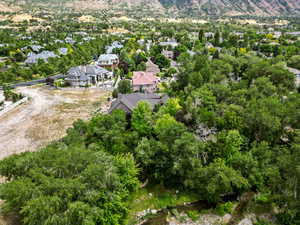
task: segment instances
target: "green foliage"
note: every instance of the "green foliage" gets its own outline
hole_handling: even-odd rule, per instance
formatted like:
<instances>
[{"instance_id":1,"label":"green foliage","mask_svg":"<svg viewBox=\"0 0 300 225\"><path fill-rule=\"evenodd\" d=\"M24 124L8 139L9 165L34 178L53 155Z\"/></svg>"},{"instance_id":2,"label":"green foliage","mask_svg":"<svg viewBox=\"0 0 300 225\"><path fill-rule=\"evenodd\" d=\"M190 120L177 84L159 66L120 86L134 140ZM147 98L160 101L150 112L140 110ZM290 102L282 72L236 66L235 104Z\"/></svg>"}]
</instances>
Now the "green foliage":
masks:
<instances>
[{"instance_id":1,"label":"green foliage","mask_svg":"<svg viewBox=\"0 0 300 225\"><path fill-rule=\"evenodd\" d=\"M222 203L217 205L216 210L217 214L221 216L224 216L226 214L231 214L233 210L234 204L231 202L225 202L227 203Z\"/></svg>"},{"instance_id":2,"label":"green foliage","mask_svg":"<svg viewBox=\"0 0 300 225\"><path fill-rule=\"evenodd\" d=\"M11 101L16 102L24 97L23 96L23 95L19 93L16 93L11 89L7 87L4 87L4 91L3 93L6 101Z\"/></svg>"},{"instance_id":3,"label":"green foliage","mask_svg":"<svg viewBox=\"0 0 300 225\"><path fill-rule=\"evenodd\" d=\"M198 211L194 210L192 211L187 211L188 218L189 216L194 222L198 220L200 217L200 213Z\"/></svg>"},{"instance_id":4,"label":"green foliage","mask_svg":"<svg viewBox=\"0 0 300 225\"><path fill-rule=\"evenodd\" d=\"M1 174L14 179L7 183L1 185L1 198L6 200L5 206L7 210L18 210L24 219L24 224L97 224L121 224L127 214L127 207L125 202L128 197L129 193L135 191L138 185L137 172L133 159L131 155L126 155L113 157L106 153L99 151L92 151L79 146L66 146L62 144L55 144L35 153L25 153L18 156L13 156L2 161L0 165L0 170Z\"/></svg>"},{"instance_id":5,"label":"green foliage","mask_svg":"<svg viewBox=\"0 0 300 225\"><path fill-rule=\"evenodd\" d=\"M151 127L152 121L152 111L149 103L147 102L139 102L137 107L133 110L132 117L132 122L131 120L133 130L135 130L140 136L144 136L151 135L152 129L152 125Z\"/></svg>"},{"instance_id":6,"label":"green foliage","mask_svg":"<svg viewBox=\"0 0 300 225\"><path fill-rule=\"evenodd\" d=\"M129 80L121 80L118 84L118 89L117 89L119 93L124 94L130 93L132 92L132 88L131 81Z\"/></svg>"}]
</instances>

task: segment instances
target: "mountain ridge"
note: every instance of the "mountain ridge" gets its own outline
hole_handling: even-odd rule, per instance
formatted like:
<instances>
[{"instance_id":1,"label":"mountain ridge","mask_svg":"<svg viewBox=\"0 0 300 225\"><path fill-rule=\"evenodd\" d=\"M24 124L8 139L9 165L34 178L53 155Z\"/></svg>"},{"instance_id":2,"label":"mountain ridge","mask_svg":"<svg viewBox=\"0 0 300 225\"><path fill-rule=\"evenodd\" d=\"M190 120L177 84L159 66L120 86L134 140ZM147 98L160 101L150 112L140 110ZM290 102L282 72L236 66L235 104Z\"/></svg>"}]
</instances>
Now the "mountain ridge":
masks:
<instances>
[{"instance_id":1,"label":"mountain ridge","mask_svg":"<svg viewBox=\"0 0 300 225\"><path fill-rule=\"evenodd\" d=\"M148 10L171 16L177 15L192 16L200 16L215 15L219 16L226 15L230 16L241 15L275 16L300 16L300 0L150 0L152 1L146 0L66 0L62 1L54 0L14 0L14 2L22 2L23 4L40 2L50 4L65 2L66 7L77 9L75 10L82 10L117 9L123 11L130 9L133 10L137 9Z\"/></svg>"}]
</instances>

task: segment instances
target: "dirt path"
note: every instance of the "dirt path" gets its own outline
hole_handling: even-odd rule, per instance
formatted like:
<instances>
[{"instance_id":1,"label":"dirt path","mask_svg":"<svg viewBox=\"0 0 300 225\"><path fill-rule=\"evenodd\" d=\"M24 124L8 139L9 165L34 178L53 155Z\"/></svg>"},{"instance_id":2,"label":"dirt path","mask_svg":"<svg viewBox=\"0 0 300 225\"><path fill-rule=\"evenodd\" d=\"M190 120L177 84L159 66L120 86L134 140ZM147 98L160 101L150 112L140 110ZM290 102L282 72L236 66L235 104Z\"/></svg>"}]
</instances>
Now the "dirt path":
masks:
<instances>
[{"instance_id":1,"label":"dirt path","mask_svg":"<svg viewBox=\"0 0 300 225\"><path fill-rule=\"evenodd\" d=\"M105 101L109 94L110 93L95 89L53 90L43 86L37 87L26 87L18 88L17 91L31 98L31 100L27 103L18 107L6 115L0 118L0 160L10 155L27 151L34 151L40 147L60 138L65 135L66 129L71 126L74 121L80 118L83 119L88 119L93 111L102 103Z\"/></svg>"}]
</instances>

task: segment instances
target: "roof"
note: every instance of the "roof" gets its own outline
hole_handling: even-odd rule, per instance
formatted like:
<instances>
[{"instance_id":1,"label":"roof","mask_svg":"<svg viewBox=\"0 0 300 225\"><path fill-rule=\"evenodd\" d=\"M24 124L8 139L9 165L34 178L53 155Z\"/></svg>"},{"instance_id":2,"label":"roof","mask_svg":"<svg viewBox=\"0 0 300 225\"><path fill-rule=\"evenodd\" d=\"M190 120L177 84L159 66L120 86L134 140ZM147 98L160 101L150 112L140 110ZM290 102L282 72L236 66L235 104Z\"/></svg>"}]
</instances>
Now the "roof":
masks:
<instances>
[{"instance_id":1,"label":"roof","mask_svg":"<svg viewBox=\"0 0 300 225\"><path fill-rule=\"evenodd\" d=\"M68 51L68 48L59 48L58 50L60 54L65 55L67 55Z\"/></svg>"},{"instance_id":2,"label":"roof","mask_svg":"<svg viewBox=\"0 0 300 225\"><path fill-rule=\"evenodd\" d=\"M166 95L153 94L135 93L131 93L133 94L119 94L118 98L113 102L109 110L109 113L116 109L120 103L123 104L131 111L135 108L140 101L145 101L149 103L152 109L153 109L155 105L161 104L165 103L168 99L168 96Z\"/></svg>"},{"instance_id":3,"label":"roof","mask_svg":"<svg viewBox=\"0 0 300 225\"><path fill-rule=\"evenodd\" d=\"M164 42L160 42L159 45L164 46L170 46L175 47L179 45L176 41L168 41Z\"/></svg>"},{"instance_id":4,"label":"roof","mask_svg":"<svg viewBox=\"0 0 300 225\"><path fill-rule=\"evenodd\" d=\"M30 53L28 54L28 58L25 61L25 63L37 63L39 59L41 59L47 62L47 59L52 57L53 58L58 56L53 52L51 51L44 51L38 54L32 53Z\"/></svg>"},{"instance_id":5,"label":"roof","mask_svg":"<svg viewBox=\"0 0 300 225\"><path fill-rule=\"evenodd\" d=\"M105 61L114 60L118 59L118 56L115 54L103 54L99 56L98 61Z\"/></svg>"},{"instance_id":6,"label":"roof","mask_svg":"<svg viewBox=\"0 0 300 225\"><path fill-rule=\"evenodd\" d=\"M74 77L80 77L80 80L82 76L95 75L99 75L107 73L111 73L109 71L99 66L95 65L89 65L85 66L79 66L70 68L68 72L67 73L69 78Z\"/></svg>"},{"instance_id":7,"label":"roof","mask_svg":"<svg viewBox=\"0 0 300 225\"><path fill-rule=\"evenodd\" d=\"M300 75L300 70L294 68L288 67L286 68L290 71L289 72L293 73L297 75Z\"/></svg>"},{"instance_id":8,"label":"roof","mask_svg":"<svg viewBox=\"0 0 300 225\"><path fill-rule=\"evenodd\" d=\"M110 46L106 46L106 53L108 54L110 54L114 51L113 50L117 48L118 49L124 48L123 47L123 46L120 42L116 41L114 41Z\"/></svg>"},{"instance_id":9,"label":"roof","mask_svg":"<svg viewBox=\"0 0 300 225\"><path fill-rule=\"evenodd\" d=\"M154 75L160 72L160 70L159 66L155 64L149 59L148 60L146 63L146 72L150 72L154 73Z\"/></svg>"},{"instance_id":10,"label":"roof","mask_svg":"<svg viewBox=\"0 0 300 225\"><path fill-rule=\"evenodd\" d=\"M158 77L155 76L153 72L147 72L139 71L135 71L134 73L133 71L133 75L132 82L133 80L133 85L147 85L156 84L154 83L158 82Z\"/></svg>"}]
</instances>

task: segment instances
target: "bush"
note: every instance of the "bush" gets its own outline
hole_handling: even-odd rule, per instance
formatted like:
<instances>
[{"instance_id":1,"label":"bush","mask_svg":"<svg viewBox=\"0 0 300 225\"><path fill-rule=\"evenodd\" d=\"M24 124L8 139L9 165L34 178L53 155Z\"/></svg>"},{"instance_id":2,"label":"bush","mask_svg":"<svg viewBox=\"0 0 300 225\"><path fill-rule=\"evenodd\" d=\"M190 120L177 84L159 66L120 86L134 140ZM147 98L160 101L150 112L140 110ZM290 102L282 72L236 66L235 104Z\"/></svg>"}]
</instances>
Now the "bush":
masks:
<instances>
[{"instance_id":1,"label":"bush","mask_svg":"<svg viewBox=\"0 0 300 225\"><path fill-rule=\"evenodd\" d=\"M271 198L270 193L260 193L255 196L255 200L258 204L259 203L265 204L270 202L271 201L270 196Z\"/></svg>"},{"instance_id":2,"label":"bush","mask_svg":"<svg viewBox=\"0 0 300 225\"><path fill-rule=\"evenodd\" d=\"M198 211L194 210L192 211L188 211L187 214L194 222L198 220L200 216L200 213Z\"/></svg>"},{"instance_id":3,"label":"bush","mask_svg":"<svg viewBox=\"0 0 300 225\"><path fill-rule=\"evenodd\" d=\"M293 225L300 224L300 214L299 210L295 209L296 210L286 210L286 211L281 213L277 215L277 218L279 222L279 224L284 225Z\"/></svg>"},{"instance_id":4,"label":"bush","mask_svg":"<svg viewBox=\"0 0 300 225\"><path fill-rule=\"evenodd\" d=\"M221 216L223 216L228 213L230 213L228 214L232 213L233 208L234 204L231 202L225 202L227 203L219 204L217 205L216 209L216 213Z\"/></svg>"},{"instance_id":5,"label":"bush","mask_svg":"<svg viewBox=\"0 0 300 225\"><path fill-rule=\"evenodd\" d=\"M112 97L114 98L118 98L118 90L116 89L114 89L112 93Z\"/></svg>"}]
</instances>

